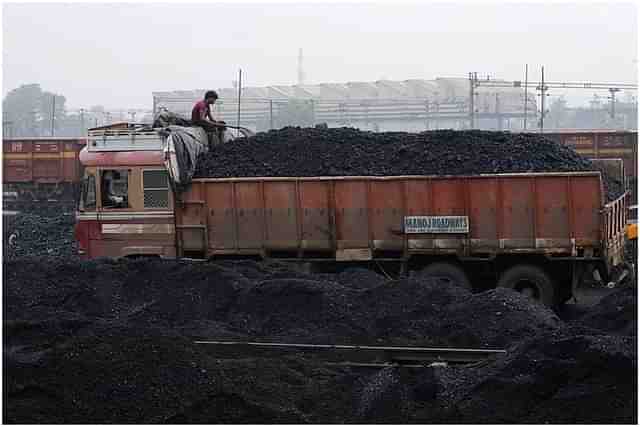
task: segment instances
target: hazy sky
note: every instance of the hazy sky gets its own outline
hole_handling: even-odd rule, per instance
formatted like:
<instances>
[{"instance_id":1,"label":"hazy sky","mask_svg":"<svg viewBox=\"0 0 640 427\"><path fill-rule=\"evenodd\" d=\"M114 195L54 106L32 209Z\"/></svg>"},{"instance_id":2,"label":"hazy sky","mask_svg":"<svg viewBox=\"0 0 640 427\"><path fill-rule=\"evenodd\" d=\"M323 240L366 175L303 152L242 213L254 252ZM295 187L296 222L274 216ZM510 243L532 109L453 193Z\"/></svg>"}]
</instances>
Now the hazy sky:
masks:
<instances>
[{"instance_id":1,"label":"hazy sky","mask_svg":"<svg viewBox=\"0 0 640 427\"><path fill-rule=\"evenodd\" d=\"M506 79L524 79L524 63L529 63L530 76L539 77L539 65L545 65L546 78L553 80L614 82L637 82L637 8L635 4L534 3L450 4L436 3L384 4L123 4L10 4L4 3L3 11L3 96L10 90L24 83L40 83L44 89L66 95L68 107L88 107L99 103L108 107L151 108L151 91L230 87L240 66L243 70L246 85L295 84L297 79L297 52L303 47L305 72L309 83L448 77L466 77L469 70Z\"/></svg>"}]
</instances>

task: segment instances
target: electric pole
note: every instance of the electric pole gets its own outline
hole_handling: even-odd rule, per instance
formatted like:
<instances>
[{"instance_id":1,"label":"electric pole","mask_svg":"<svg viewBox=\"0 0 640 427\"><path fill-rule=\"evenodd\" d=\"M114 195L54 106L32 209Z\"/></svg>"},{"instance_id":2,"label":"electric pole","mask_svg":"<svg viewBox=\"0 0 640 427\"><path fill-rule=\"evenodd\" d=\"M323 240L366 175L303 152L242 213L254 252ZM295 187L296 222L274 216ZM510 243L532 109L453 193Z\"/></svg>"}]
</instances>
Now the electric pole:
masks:
<instances>
[{"instance_id":1,"label":"electric pole","mask_svg":"<svg viewBox=\"0 0 640 427\"><path fill-rule=\"evenodd\" d=\"M55 124L55 94L53 94L52 112L51 123L51 136L54 136Z\"/></svg>"},{"instance_id":2,"label":"electric pole","mask_svg":"<svg viewBox=\"0 0 640 427\"><path fill-rule=\"evenodd\" d=\"M610 88L608 89L611 95L609 98L611 102L611 109L610 114L611 118L615 120L615 105L616 99L615 94L621 90L618 88Z\"/></svg>"},{"instance_id":3,"label":"electric pole","mask_svg":"<svg viewBox=\"0 0 640 427\"><path fill-rule=\"evenodd\" d=\"M81 125L81 136L85 136L85 132L84 117L84 109L82 108L80 109Z\"/></svg>"},{"instance_id":4,"label":"electric pole","mask_svg":"<svg viewBox=\"0 0 640 427\"><path fill-rule=\"evenodd\" d=\"M434 94L435 98L434 104L435 108L435 130L439 129L439 118L440 110L439 97L439 93L437 90Z\"/></svg>"},{"instance_id":5,"label":"electric pole","mask_svg":"<svg viewBox=\"0 0 640 427\"><path fill-rule=\"evenodd\" d=\"M303 49L299 47L298 58L298 85L303 85L305 82L305 75L303 67Z\"/></svg>"},{"instance_id":6,"label":"electric pole","mask_svg":"<svg viewBox=\"0 0 640 427\"><path fill-rule=\"evenodd\" d=\"M528 129L527 128L527 116L528 100L527 96L528 80L528 64L526 64L525 67L525 78L524 99L524 130Z\"/></svg>"},{"instance_id":7,"label":"electric pole","mask_svg":"<svg viewBox=\"0 0 640 427\"><path fill-rule=\"evenodd\" d=\"M270 130L274 128L273 111L273 101L272 98L269 102L270 116Z\"/></svg>"},{"instance_id":8,"label":"electric pole","mask_svg":"<svg viewBox=\"0 0 640 427\"><path fill-rule=\"evenodd\" d=\"M500 102L499 95L496 91L495 96L495 110L497 121L497 130L501 131L503 126L501 114L500 109Z\"/></svg>"},{"instance_id":9,"label":"electric pole","mask_svg":"<svg viewBox=\"0 0 640 427\"><path fill-rule=\"evenodd\" d=\"M239 69L238 84L238 95L237 116L237 127L240 127L241 107L242 84L242 69ZM240 134L238 129L236 134L239 136Z\"/></svg>"},{"instance_id":10,"label":"electric pole","mask_svg":"<svg viewBox=\"0 0 640 427\"><path fill-rule=\"evenodd\" d=\"M475 129L475 94L476 96L475 90L477 86L477 72L469 73L470 91L470 112L469 110L470 118L470 129Z\"/></svg>"},{"instance_id":11,"label":"electric pole","mask_svg":"<svg viewBox=\"0 0 640 427\"><path fill-rule=\"evenodd\" d=\"M542 93L540 94L541 98L541 107L540 128L540 132L543 132L544 128L544 117L546 113L545 106L545 104L546 92L548 88L545 84L544 79L544 66L542 66L542 71L541 84L536 88Z\"/></svg>"}]
</instances>

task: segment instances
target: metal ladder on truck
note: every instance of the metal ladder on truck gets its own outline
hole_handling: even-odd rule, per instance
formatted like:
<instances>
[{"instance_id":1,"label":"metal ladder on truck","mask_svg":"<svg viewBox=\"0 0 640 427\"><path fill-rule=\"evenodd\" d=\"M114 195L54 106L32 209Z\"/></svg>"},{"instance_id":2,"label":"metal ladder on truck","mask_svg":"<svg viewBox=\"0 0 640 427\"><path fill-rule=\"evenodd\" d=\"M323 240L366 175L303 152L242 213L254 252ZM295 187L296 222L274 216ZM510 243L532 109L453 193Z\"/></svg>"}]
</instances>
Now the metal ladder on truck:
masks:
<instances>
[{"instance_id":1,"label":"metal ladder on truck","mask_svg":"<svg viewBox=\"0 0 640 427\"><path fill-rule=\"evenodd\" d=\"M176 245L176 256L180 258L187 258L206 259L207 255L208 240L207 213L204 198L197 189L181 194L174 192L174 202L176 209L174 209Z\"/></svg>"}]
</instances>

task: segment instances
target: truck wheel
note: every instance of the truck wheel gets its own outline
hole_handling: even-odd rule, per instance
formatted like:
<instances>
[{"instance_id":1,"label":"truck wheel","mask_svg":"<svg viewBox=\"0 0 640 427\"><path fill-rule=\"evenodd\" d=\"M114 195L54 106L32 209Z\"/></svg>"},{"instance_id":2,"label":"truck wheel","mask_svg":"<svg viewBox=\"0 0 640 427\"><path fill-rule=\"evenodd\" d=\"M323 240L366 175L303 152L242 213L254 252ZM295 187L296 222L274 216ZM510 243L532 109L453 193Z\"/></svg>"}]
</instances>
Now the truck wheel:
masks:
<instances>
[{"instance_id":1,"label":"truck wheel","mask_svg":"<svg viewBox=\"0 0 640 427\"><path fill-rule=\"evenodd\" d=\"M456 265L449 263L434 263L429 265L419 273L421 277L431 277L439 279L449 283L447 284L456 284L465 288L471 291L472 286L466 274L462 268Z\"/></svg>"},{"instance_id":2,"label":"truck wheel","mask_svg":"<svg viewBox=\"0 0 640 427\"><path fill-rule=\"evenodd\" d=\"M497 287L509 288L519 292L550 307L554 305L556 301L556 291L554 282L549 277L541 268L530 265L518 265L509 269L503 273L498 282Z\"/></svg>"}]
</instances>

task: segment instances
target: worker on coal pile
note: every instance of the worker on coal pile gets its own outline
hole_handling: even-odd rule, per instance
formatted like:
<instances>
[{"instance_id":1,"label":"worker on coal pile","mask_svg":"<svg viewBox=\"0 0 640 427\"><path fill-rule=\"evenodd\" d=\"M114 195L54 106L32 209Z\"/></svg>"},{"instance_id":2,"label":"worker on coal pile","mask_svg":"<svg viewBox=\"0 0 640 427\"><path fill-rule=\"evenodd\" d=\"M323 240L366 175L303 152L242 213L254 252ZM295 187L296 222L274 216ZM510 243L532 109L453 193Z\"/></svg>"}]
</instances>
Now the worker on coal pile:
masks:
<instances>
[{"instance_id":1,"label":"worker on coal pile","mask_svg":"<svg viewBox=\"0 0 640 427\"><path fill-rule=\"evenodd\" d=\"M202 127L207 133L209 137L209 144L210 146L224 141L224 132L226 129L224 121L216 121L212 116L210 106L214 104L218 98L218 95L215 91L211 90L205 93L204 99L197 102L192 109L192 125Z\"/></svg>"}]
</instances>

